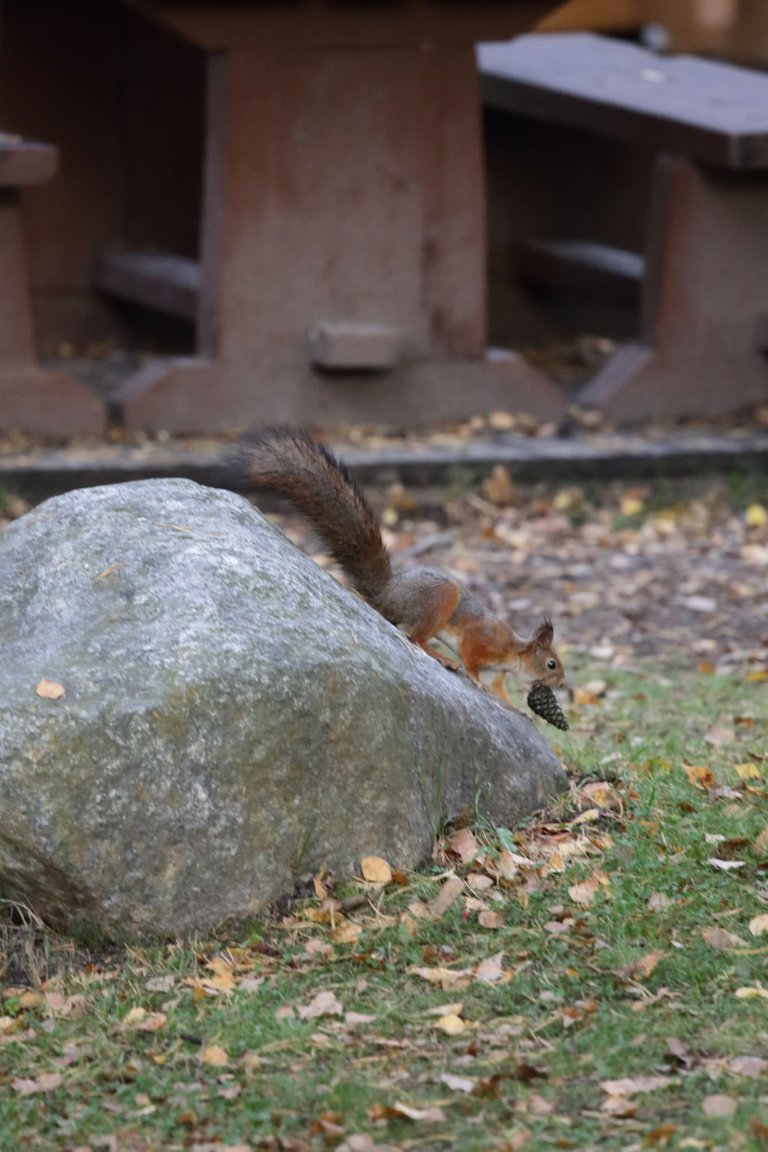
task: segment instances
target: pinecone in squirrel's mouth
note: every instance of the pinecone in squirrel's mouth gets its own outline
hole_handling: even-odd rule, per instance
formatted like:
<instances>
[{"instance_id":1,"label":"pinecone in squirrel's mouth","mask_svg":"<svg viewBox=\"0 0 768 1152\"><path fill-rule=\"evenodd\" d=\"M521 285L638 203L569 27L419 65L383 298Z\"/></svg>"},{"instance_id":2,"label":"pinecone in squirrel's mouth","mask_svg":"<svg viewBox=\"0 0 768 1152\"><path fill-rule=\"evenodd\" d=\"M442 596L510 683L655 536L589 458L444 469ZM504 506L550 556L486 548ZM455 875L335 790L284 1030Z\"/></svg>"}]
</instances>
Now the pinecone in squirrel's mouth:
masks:
<instances>
[{"instance_id":1,"label":"pinecone in squirrel's mouth","mask_svg":"<svg viewBox=\"0 0 768 1152\"><path fill-rule=\"evenodd\" d=\"M567 730L569 726L568 721L552 689L540 681L535 681L531 686L527 698L527 703L533 713L539 716L553 726L561 730Z\"/></svg>"}]
</instances>

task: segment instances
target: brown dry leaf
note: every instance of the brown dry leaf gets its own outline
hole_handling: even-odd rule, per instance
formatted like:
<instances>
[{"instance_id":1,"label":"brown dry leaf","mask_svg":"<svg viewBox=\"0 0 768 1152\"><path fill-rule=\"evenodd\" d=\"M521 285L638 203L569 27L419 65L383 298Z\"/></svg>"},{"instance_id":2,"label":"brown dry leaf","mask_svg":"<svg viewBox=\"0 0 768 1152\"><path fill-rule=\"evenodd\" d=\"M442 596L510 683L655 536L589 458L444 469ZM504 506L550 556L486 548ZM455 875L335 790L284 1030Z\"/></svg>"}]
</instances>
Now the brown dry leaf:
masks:
<instances>
[{"instance_id":1,"label":"brown dry leaf","mask_svg":"<svg viewBox=\"0 0 768 1152\"><path fill-rule=\"evenodd\" d=\"M597 893L600 889L601 885L600 879L596 876L591 876L585 880L568 888L568 893L571 899L576 903L585 906L592 904Z\"/></svg>"},{"instance_id":2,"label":"brown dry leaf","mask_svg":"<svg viewBox=\"0 0 768 1152\"><path fill-rule=\"evenodd\" d=\"M682 767L692 785L704 790L709 790L715 787L716 782L714 774L711 768L704 766L687 765L683 764Z\"/></svg>"},{"instance_id":3,"label":"brown dry leaf","mask_svg":"<svg viewBox=\"0 0 768 1152\"><path fill-rule=\"evenodd\" d=\"M768 932L768 913L763 913L752 918L749 923L749 931L754 936L758 936L765 932Z\"/></svg>"},{"instance_id":4,"label":"brown dry leaf","mask_svg":"<svg viewBox=\"0 0 768 1152\"><path fill-rule=\"evenodd\" d=\"M477 892L481 892L493 887L494 883L492 877L482 873L472 872L467 875L466 880L468 887Z\"/></svg>"},{"instance_id":5,"label":"brown dry leaf","mask_svg":"<svg viewBox=\"0 0 768 1152\"><path fill-rule=\"evenodd\" d=\"M768 858L768 823L763 830L758 835L752 843L752 849L758 857Z\"/></svg>"},{"instance_id":6,"label":"brown dry leaf","mask_svg":"<svg viewBox=\"0 0 768 1152\"><path fill-rule=\"evenodd\" d=\"M515 486L508 470L505 466L498 464L493 467L491 474L482 482L481 489L484 498L491 503L500 507L507 507L513 502L515 493Z\"/></svg>"},{"instance_id":7,"label":"brown dry leaf","mask_svg":"<svg viewBox=\"0 0 768 1152\"><path fill-rule=\"evenodd\" d=\"M768 1074L768 1059L754 1056L740 1056L732 1058L729 1062L729 1070L735 1074L757 1079L761 1079Z\"/></svg>"},{"instance_id":8,"label":"brown dry leaf","mask_svg":"<svg viewBox=\"0 0 768 1152\"><path fill-rule=\"evenodd\" d=\"M393 1146L375 1143L372 1137L368 1134L356 1133L348 1136L343 1143L336 1147L336 1152L398 1152Z\"/></svg>"},{"instance_id":9,"label":"brown dry leaf","mask_svg":"<svg viewBox=\"0 0 768 1152\"><path fill-rule=\"evenodd\" d=\"M503 979L504 975L502 966L503 956L503 952L499 952L481 961L476 967L473 974L476 981L484 983L494 983Z\"/></svg>"},{"instance_id":10,"label":"brown dry leaf","mask_svg":"<svg viewBox=\"0 0 768 1152\"><path fill-rule=\"evenodd\" d=\"M447 1035L457 1035L466 1031L467 1026L465 1021L458 1015L454 1013L447 1013L439 1018L433 1025L434 1029L442 1032Z\"/></svg>"},{"instance_id":11,"label":"brown dry leaf","mask_svg":"<svg viewBox=\"0 0 768 1152\"><path fill-rule=\"evenodd\" d=\"M367 856L362 858L360 862L362 875L365 880L373 883L388 884L392 881L393 877L392 869L386 860L378 856Z\"/></svg>"},{"instance_id":12,"label":"brown dry leaf","mask_svg":"<svg viewBox=\"0 0 768 1152\"><path fill-rule=\"evenodd\" d=\"M433 967L415 966L408 969L410 973L419 976L431 983L439 984L443 990L466 987L472 976L472 969L450 969L443 966Z\"/></svg>"},{"instance_id":13,"label":"brown dry leaf","mask_svg":"<svg viewBox=\"0 0 768 1152\"><path fill-rule=\"evenodd\" d=\"M41 698L56 701L64 697L65 693L64 686L60 683L43 677L38 683L35 690L36 694Z\"/></svg>"},{"instance_id":14,"label":"brown dry leaf","mask_svg":"<svg viewBox=\"0 0 768 1152\"><path fill-rule=\"evenodd\" d=\"M227 1052L220 1045L210 1045L203 1048L201 1054L201 1059L203 1063L212 1067L226 1067L229 1063L229 1057Z\"/></svg>"},{"instance_id":15,"label":"brown dry leaf","mask_svg":"<svg viewBox=\"0 0 768 1152\"><path fill-rule=\"evenodd\" d=\"M59 1072L41 1073L37 1078L16 1078L11 1081L12 1088L21 1096L27 1096L43 1092L52 1092L63 1083L63 1075Z\"/></svg>"},{"instance_id":16,"label":"brown dry leaf","mask_svg":"<svg viewBox=\"0 0 768 1152\"><path fill-rule=\"evenodd\" d=\"M361 925L356 924L350 921L345 921L336 926L331 932L331 936L334 942L343 944L354 943L362 933L363 929Z\"/></svg>"},{"instance_id":17,"label":"brown dry leaf","mask_svg":"<svg viewBox=\"0 0 768 1152\"><path fill-rule=\"evenodd\" d=\"M663 957L664 953L654 949L637 960L626 966L618 970L618 975L628 979L641 979L646 978L652 973L659 962Z\"/></svg>"},{"instance_id":18,"label":"brown dry leaf","mask_svg":"<svg viewBox=\"0 0 768 1152\"><path fill-rule=\"evenodd\" d=\"M736 1109L737 1105L737 1101L729 1096L722 1094L715 1094L704 1098L702 1108L705 1115L709 1118L728 1118L732 1116Z\"/></svg>"},{"instance_id":19,"label":"brown dry leaf","mask_svg":"<svg viewBox=\"0 0 768 1152\"><path fill-rule=\"evenodd\" d=\"M475 859L481 849L472 830L466 827L458 830L451 834L446 841L446 849L451 853L458 856L463 864L468 864Z\"/></svg>"},{"instance_id":20,"label":"brown dry leaf","mask_svg":"<svg viewBox=\"0 0 768 1152\"><path fill-rule=\"evenodd\" d=\"M478 922L484 928L493 930L498 929L504 926L505 920L502 913L491 909L484 909L478 913Z\"/></svg>"},{"instance_id":21,"label":"brown dry leaf","mask_svg":"<svg viewBox=\"0 0 768 1152\"><path fill-rule=\"evenodd\" d=\"M342 1005L333 992L328 990L323 990L316 994L309 1004L298 1007L297 1012L300 1019L311 1019L325 1016L342 1015L344 1010Z\"/></svg>"},{"instance_id":22,"label":"brown dry leaf","mask_svg":"<svg viewBox=\"0 0 768 1152\"><path fill-rule=\"evenodd\" d=\"M396 1115L404 1117L415 1122L430 1123L441 1123L445 1121L445 1112L438 1106L423 1108L419 1108L408 1105L402 1102L397 1102L392 1106L392 1110Z\"/></svg>"},{"instance_id":23,"label":"brown dry leaf","mask_svg":"<svg viewBox=\"0 0 768 1152\"><path fill-rule=\"evenodd\" d=\"M430 903L429 908L430 915L435 919L440 918L443 914L461 895L464 890L464 883L459 877L449 877L442 886L436 898Z\"/></svg>"},{"instance_id":24,"label":"brown dry leaf","mask_svg":"<svg viewBox=\"0 0 768 1152\"><path fill-rule=\"evenodd\" d=\"M628 1097L638 1094L650 1092L670 1086L674 1081L673 1077L665 1075L638 1075L640 1076L604 1081L600 1082L600 1087L611 1096L621 1096Z\"/></svg>"},{"instance_id":25,"label":"brown dry leaf","mask_svg":"<svg viewBox=\"0 0 768 1152\"><path fill-rule=\"evenodd\" d=\"M164 1027L167 1022L167 1017L165 1013L161 1012L152 1012L147 1014L143 1019L137 1022L134 1026L136 1030L150 1033L158 1031Z\"/></svg>"},{"instance_id":26,"label":"brown dry leaf","mask_svg":"<svg viewBox=\"0 0 768 1152\"><path fill-rule=\"evenodd\" d=\"M621 799L615 788L605 781L589 782L581 788L581 793L598 807L612 811L620 811L623 806Z\"/></svg>"},{"instance_id":27,"label":"brown dry leaf","mask_svg":"<svg viewBox=\"0 0 768 1152\"><path fill-rule=\"evenodd\" d=\"M618 1119L628 1119L633 1117L636 1113L638 1109L637 1103L626 1097L615 1095L608 1095L601 1105L601 1111Z\"/></svg>"},{"instance_id":28,"label":"brown dry leaf","mask_svg":"<svg viewBox=\"0 0 768 1152\"><path fill-rule=\"evenodd\" d=\"M718 926L713 926L702 929L701 935L706 943L713 948L720 950L727 950L744 946L746 942L739 937Z\"/></svg>"}]
</instances>

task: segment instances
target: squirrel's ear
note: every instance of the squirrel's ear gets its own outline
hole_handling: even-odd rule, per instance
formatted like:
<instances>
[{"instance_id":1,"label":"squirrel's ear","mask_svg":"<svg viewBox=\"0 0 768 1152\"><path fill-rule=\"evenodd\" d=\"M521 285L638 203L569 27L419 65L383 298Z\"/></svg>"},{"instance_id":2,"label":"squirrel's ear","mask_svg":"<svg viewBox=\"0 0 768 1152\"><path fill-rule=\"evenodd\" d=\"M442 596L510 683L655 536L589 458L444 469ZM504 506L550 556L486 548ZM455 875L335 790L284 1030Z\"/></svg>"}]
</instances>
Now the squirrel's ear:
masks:
<instances>
[{"instance_id":1,"label":"squirrel's ear","mask_svg":"<svg viewBox=\"0 0 768 1152\"><path fill-rule=\"evenodd\" d=\"M534 649L541 650L549 649L552 645L554 637L554 630L552 622L549 618L545 618L540 624L534 634L531 641L531 645Z\"/></svg>"}]
</instances>

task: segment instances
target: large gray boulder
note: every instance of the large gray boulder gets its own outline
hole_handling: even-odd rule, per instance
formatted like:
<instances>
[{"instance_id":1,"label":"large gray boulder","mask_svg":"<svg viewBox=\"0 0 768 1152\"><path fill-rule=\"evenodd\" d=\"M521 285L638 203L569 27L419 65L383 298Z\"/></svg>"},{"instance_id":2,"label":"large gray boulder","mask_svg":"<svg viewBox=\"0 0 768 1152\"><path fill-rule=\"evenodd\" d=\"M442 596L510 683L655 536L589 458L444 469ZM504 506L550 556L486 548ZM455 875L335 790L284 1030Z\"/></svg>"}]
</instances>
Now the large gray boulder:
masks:
<instances>
[{"instance_id":1,"label":"large gray boulder","mask_svg":"<svg viewBox=\"0 0 768 1152\"><path fill-rule=\"evenodd\" d=\"M61 926L118 936L172 935L246 917L291 891L298 877L326 865L346 874L368 853L409 868L426 858L440 823L471 806L499 825L513 825L566 785L559 761L529 718L507 709L409 644L394 628L305 557L241 497L181 480L157 480L74 491L46 502L0 533L0 889ZM64 696L47 699L42 680L63 686Z\"/></svg>"}]
</instances>

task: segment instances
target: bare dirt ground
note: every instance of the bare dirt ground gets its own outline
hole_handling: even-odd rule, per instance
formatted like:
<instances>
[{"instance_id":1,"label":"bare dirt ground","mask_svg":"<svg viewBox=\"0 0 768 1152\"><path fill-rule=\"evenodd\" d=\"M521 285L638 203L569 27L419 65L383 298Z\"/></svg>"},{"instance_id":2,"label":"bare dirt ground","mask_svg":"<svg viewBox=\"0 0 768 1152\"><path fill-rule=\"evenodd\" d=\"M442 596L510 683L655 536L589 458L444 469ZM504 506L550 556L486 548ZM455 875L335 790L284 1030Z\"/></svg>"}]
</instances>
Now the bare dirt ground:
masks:
<instances>
[{"instance_id":1,"label":"bare dirt ground","mask_svg":"<svg viewBox=\"0 0 768 1152\"><path fill-rule=\"evenodd\" d=\"M622 484L525 488L515 486L499 468L480 490L445 499L438 493L417 493L395 484L378 504L387 541L398 563L421 562L447 568L484 596L492 607L510 616L520 632L528 632L543 614L552 616L560 644L569 652L616 667L648 657L669 668L693 667L720 671L736 665L757 672L768 668L768 477L757 475L746 481L705 479L637 485ZM295 517L277 516L292 538L324 565L331 565L303 523Z\"/></svg>"}]
</instances>

